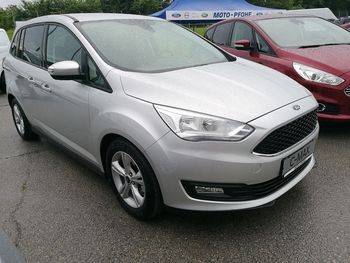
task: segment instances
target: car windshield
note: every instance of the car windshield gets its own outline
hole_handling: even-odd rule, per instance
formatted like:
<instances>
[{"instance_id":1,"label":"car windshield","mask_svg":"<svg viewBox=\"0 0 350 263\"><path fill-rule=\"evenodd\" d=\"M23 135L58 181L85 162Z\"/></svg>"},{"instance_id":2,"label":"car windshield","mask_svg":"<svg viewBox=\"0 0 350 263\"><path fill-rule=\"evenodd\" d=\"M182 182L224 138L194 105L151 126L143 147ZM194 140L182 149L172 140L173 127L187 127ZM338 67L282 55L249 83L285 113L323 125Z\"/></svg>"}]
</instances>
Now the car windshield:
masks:
<instances>
[{"instance_id":1,"label":"car windshield","mask_svg":"<svg viewBox=\"0 0 350 263\"><path fill-rule=\"evenodd\" d=\"M262 20L256 21L257 25L279 46L285 48L303 48L327 45L331 45L350 44L350 35L347 31L332 23L317 17L288 17L286 18L279 18Z\"/></svg>"},{"instance_id":2,"label":"car windshield","mask_svg":"<svg viewBox=\"0 0 350 263\"><path fill-rule=\"evenodd\" d=\"M7 46L9 44L9 40L6 33L4 31L0 31L0 47Z\"/></svg>"},{"instance_id":3,"label":"car windshield","mask_svg":"<svg viewBox=\"0 0 350 263\"><path fill-rule=\"evenodd\" d=\"M139 19L120 19L118 20L100 21L82 22L78 26L84 35L95 48L103 59L114 67L129 71L146 72L161 72L223 62L230 60L218 49L196 35L185 29L170 22L153 20Z\"/></svg>"}]
</instances>

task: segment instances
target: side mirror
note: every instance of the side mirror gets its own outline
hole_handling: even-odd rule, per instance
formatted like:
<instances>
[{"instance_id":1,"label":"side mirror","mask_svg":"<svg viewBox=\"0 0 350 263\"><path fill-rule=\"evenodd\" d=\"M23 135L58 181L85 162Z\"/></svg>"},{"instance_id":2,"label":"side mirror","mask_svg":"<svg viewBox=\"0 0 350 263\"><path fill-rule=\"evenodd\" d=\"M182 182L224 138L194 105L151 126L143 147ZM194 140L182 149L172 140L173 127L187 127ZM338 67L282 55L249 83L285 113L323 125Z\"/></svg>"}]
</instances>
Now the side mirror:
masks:
<instances>
[{"instance_id":1,"label":"side mirror","mask_svg":"<svg viewBox=\"0 0 350 263\"><path fill-rule=\"evenodd\" d=\"M250 50L251 48L251 42L248 40L238 40L240 41L236 41L234 47L239 50Z\"/></svg>"},{"instance_id":2,"label":"side mirror","mask_svg":"<svg viewBox=\"0 0 350 263\"><path fill-rule=\"evenodd\" d=\"M58 80L75 80L82 79L82 75L80 69L80 65L75 61L61 61L63 62L58 62L52 65L48 68L48 71L52 78Z\"/></svg>"}]
</instances>

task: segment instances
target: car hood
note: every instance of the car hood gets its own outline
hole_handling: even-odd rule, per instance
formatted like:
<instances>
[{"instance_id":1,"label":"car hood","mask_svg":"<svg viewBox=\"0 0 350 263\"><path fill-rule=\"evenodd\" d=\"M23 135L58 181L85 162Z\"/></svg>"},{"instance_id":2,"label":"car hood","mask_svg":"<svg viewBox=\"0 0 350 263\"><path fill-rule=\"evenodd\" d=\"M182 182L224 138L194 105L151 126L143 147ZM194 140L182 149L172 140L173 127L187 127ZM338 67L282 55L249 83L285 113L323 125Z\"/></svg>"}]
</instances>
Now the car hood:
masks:
<instances>
[{"instance_id":1,"label":"car hood","mask_svg":"<svg viewBox=\"0 0 350 263\"><path fill-rule=\"evenodd\" d=\"M162 73L156 73L148 74L142 73L124 72L121 78L122 83L125 93L129 95L152 103L185 109L244 122L248 122L252 120L293 102L311 95L307 90L295 81L276 71L252 62L243 59L239 59L235 62L214 64Z\"/></svg>"},{"instance_id":2,"label":"car hood","mask_svg":"<svg viewBox=\"0 0 350 263\"><path fill-rule=\"evenodd\" d=\"M346 59L350 53L350 45L338 45L336 46L326 46L314 48L294 49L284 49L285 53L283 57L289 60L292 60L289 58L294 57L293 61L297 62L326 71L333 74L340 76L350 71L350 60Z\"/></svg>"}]
</instances>

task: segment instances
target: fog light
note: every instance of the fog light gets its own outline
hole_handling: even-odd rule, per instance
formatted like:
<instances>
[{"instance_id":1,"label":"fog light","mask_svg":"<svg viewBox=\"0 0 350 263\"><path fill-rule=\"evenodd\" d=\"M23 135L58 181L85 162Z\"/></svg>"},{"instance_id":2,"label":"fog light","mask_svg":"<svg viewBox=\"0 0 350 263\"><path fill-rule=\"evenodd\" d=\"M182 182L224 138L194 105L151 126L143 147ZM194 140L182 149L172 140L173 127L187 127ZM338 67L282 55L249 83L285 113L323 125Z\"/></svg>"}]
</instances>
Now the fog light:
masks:
<instances>
[{"instance_id":1,"label":"fog light","mask_svg":"<svg viewBox=\"0 0 350 263\"><path fill-rule=\"evenodd\" d=\"M197 194L223 194L224 192L223 188L213 187L196 186L195 185L195 190Z\"/></svg>"}]
</instances>

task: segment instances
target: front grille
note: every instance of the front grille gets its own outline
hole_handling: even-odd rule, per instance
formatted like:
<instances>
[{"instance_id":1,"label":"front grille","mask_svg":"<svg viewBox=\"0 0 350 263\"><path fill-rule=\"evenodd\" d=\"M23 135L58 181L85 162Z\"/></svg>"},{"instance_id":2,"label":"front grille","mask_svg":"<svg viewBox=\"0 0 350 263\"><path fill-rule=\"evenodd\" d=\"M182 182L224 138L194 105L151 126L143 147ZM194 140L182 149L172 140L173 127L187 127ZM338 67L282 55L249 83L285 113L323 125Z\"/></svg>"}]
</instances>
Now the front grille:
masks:
<instances>
[{"instance_id":1,"label":"front grille","mask_svg":"<svg viewBox=\"0 0 350 263\"><path fill-rule=\"evenodd\" d=\"M348 87L344 90L344 93L348 96L350 96L350 86Z\"/></svg>"},{"instance_id":2,"label":"front grille","mask_svg":"<svg viewBox=\"0 0 350 263\"><path fill-rule=\"evenodd\" d=\"M274 131L270 134L259 144L255 148L253 152L257 154L270 155L276 154L281 152L287 149L296 144L304 139L314 131L317 125L317 112L313 111L290 123Z\"/></svg>"},{"instance_id":3,"label":"front grille","mask_svg":"<svg viewBox=\"0 0 350 263\"><path fill-rule=\"evenodd\" d=\"M235 201L250 201L258 199L263 198L272 194L290 182L303 172L310 163L312 159L310 157L309 159L292 172L286 177L284 177L281 175L269 181L263 183L251 185L241 184L220 184L200 183L196 182L182 181L182 183L187 194L193 198L201 200L220 201L234 202ZM222 188L224 193L218 194L198 194L195 189L195 186Z\"/></svg>"}]
</instances>

